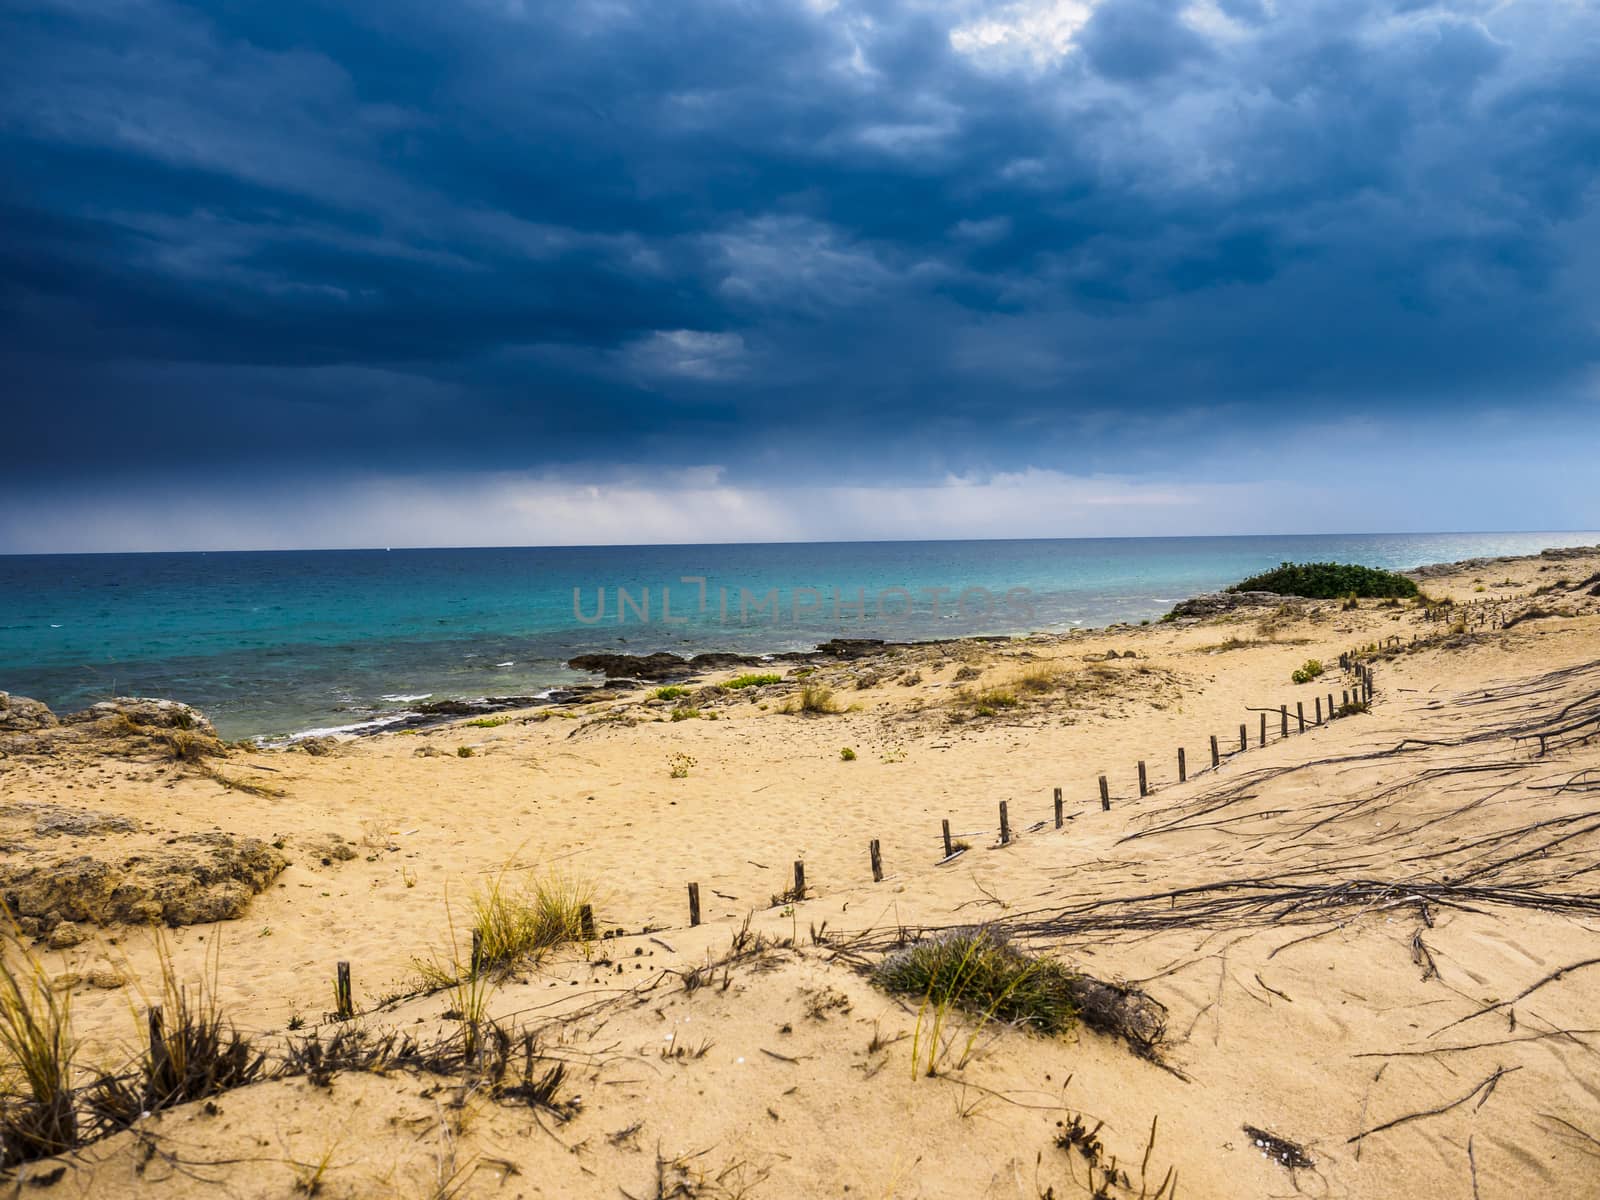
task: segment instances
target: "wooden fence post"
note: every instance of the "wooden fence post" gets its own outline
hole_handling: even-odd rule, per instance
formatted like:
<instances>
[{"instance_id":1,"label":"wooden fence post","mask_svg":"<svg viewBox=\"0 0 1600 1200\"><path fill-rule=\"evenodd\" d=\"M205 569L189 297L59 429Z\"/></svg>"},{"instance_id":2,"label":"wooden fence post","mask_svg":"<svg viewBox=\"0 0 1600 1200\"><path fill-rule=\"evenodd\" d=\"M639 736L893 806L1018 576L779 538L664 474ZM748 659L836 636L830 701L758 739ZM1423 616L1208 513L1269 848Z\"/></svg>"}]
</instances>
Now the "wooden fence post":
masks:
<instances>
[{"instance_id":1,"label":"wooden fence post","mask_svg":"<svg viewBox=\"0 0 1600 1200\"><path fill-rule=\"evenodd\" d=\"M580 934L584 941L591 941L595 939L597 931L592 905L587 903L580 905L579 911Z\"/></svg>"},{"instance_id":2,"label":"wooden fence post","mask_svg":"<svg viewBox=\"0 0 1600 1200\"><path fill-rule=\"evenodd\" d=\"M1267 743L1267 735L1266 714L1264 711L1260 714L1259 745L1263 748Z\"/></svg>"},{"instance_id":3,"label":"wooden fence post","mask_svg":"<svg viewBox=\"0 0 1600 1200\"><path fill-rule=\"evenodd\" d=\"M1179 782L1182 783L1186 781L1187 774L1186 765L1186 753L1184 747L1179 747L1177 753Z\"/></svg>"},{"instance_id":4,"label":"wooden fence post","mask_svg":"<svg viewBox=\"0 0 1600 1200\"><path fill-rule=\"evenodd\" d=\"M1055 828L1060 829L1064 824L1064 812L1063 791L1062 787L1055 787L1053 796Z\"/></svg>"},{"instance_id":5,"label":"wooden fence post","mask_svg":"<svg viewBox=\"0 0 1600 1200\"><path fill-rule=\"evenodd\" d=\"M945 818L942 822L942 829L945 857L947 859L953 856L954 852L949 820Z\"/></svg>"},{"instance_id":6,"label":"wooden fence post","mask_svg":"<svg viewBox=\"0 0 1600 1200\"><path fill-rule=\"evenodd\" d=\"M1298 724L1298 732L1303 734L1306 729L1306 723L1303 708L1303 701L1296 700L1296 712Z\"/></svg>"},{"instance_id":7,"label":"wooden fence post","mask_svg":"<svg viewBox=\"0 0 1600 1200\"><path fill-rule=\"evenodd\" d=\"M1239 748L1241 752L1245 751L1248 747L1247 736L1247 724L1241 723L1239 729Z\"/></svg>"},{"instance_id":8,"label":"wooden fence post","mask_svg":"<svg viewBox=\"0 0 1600 1200\"><path fill-rule=\"evenodd\" d=\"M1137 766L1139 793L1141 798L1148 796L1148 788L1146 764L1144 760L1139 760Z\"/></svg>"},{"instance_id":9,"label":"wooden fence post","mask_svg":"<svg viewBox=\"0 0 1600 1200\"><path fill-rule=\"evenodd\" d=\"M1010 844L1011 838L1006 801L999 801L1000 830L1000 845Z\"/></svg>"},{"instance_id":10,"label":"wooden fence post","mask_svg":"<svg viewBox=\"0 0 1600 1200\"><path fill-rule=\"evenodd\" d=\"M1217 736L1213 734L1209 736L1212 765L1214 769L1220 767L1220 754Z\"/></svg>"},{"instance_id":11,"label":"wooden fence post","mask_svg":"<svg viewBox=\"0 0 1600 1200\"><path fill-rule=\"evenodd\" d=\"M691 927L698 926L701 922L701 914L699 884L695 882L691 882L687 885L688 891L690 922Z\"/></svg>"},{"instance_id":12,"label":"wooden fence post","mask_svg":"<svg viewBox=\"0 0 1600 1200\"><path fill-rule=\"evenodd\" d=\"M874 882L881 882L883 875L880 843L879 839L872 839L869 846L869 853L872 872Z\"/></svg>"},{"instance_id":13,"label":"wooden fence post","mask_svg":"<svg viewBox=\"0 0 1600 1200\"><path fill-rule=\"evenodd\" d=\"M803 860L795 860L793 868L794 880L793 897L796 901L804 900L806 888L805 879L805 868Z\"/></svg>"},{"instance_id":14,"label":"wooden fence post","mask_svg":"<svg viewBox=\"0 0 1600 1200\"><path fill-rule=\"evenodd\" d=\"M335 987L336 1017L341 1020L348 1020L354 1016L353 999L350 965L348 961L338 961L336 965L336 983Z\"/></svg>"},{"instance_id":15,"label":"wooden fence post","mask_svg":"<svg viewBox=\"0 0 1600 1200\"><path fill-rule=\"evenodd\" d=\"M1281 726L1280 731L1281 736L1288 737L1288 718L1287 705L1283 703L1280 707Z\"/></svg>"},{"instance_id":16,"label":"wooden fence post","mask_svg":"<svg viewBox=\"0 0 1600 1200\"><path fill-rule=\"evenodd\" d=\"M1102 775L1099 778L1099 785L1100 797L1103 811L1108 811L1111 807L1110 803L1108 783L1106 776Z\"/></svg>"}]
</instances>

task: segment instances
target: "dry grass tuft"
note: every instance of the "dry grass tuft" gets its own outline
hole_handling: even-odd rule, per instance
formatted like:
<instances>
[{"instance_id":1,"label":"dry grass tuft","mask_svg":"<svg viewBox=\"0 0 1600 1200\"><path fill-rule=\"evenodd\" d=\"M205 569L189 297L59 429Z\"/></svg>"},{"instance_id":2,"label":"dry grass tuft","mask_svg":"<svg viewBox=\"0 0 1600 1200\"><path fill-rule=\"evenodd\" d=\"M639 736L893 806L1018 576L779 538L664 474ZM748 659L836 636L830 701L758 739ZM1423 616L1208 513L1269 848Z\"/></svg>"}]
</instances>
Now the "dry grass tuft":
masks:
<instances>
[{"instance_id":1,"label":"dry grass tuft","mask_svg":"<svg viewBox=\"0 0 1600 1200\"><path fill-rule=\"evenodd\" d=\"M79 1143L79 1133L71 1082L76 1045L70 1030L70 1003L67 993L55 991L41 964L29 953L12 927L0 935L0 1051L6 1060L0 1064L0 1166L8 1166L69 1151ZM0 918L10 924L10 913L0 907Z\"/></svg>"},{"instance_id":2,"label":"dry grass tuft","mask_svg":"<svg viewBox=\"0 0 1600 1200\"><path fill-rule=\"evenodd\" d=\"M142 1115L205 1098L267 1077L266 1057L226 1019L215 996L221 941L215 938L205 976L192 985L180 982L167 944L158 939L157 947L162 976L161 1003L149 1011L145 1049L128 1074L100 1078L85 1097L89 1109L108 1128L126 1128Z\"/></svg>"}]
</instances>

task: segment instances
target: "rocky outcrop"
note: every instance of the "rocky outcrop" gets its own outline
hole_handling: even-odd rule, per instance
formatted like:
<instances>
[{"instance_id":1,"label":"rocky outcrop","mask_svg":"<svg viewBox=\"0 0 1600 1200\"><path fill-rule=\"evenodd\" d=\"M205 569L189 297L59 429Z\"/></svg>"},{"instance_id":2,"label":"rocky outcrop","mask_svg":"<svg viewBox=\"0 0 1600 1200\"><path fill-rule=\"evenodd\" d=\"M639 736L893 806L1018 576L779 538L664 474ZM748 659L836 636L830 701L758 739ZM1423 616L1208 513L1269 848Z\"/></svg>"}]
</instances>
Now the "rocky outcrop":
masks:
<instances>
[{"instance_id":1,"label":"rocky outcrop","mask_svg":"<svg viewBox=\"0 0 1600 1200\"><path fill-rule=\"evenodd\" d=\"M0 866L0 895L26 934L48 935L64 922L104 925L113 923L186 925L233 919L243 915L252 897L266 888L288 863L283 854L259 839L209 832L172 837L158 848L117 856L82 854L60 857L34 854L25 857L8 854Z\"/></svg>"},{"instance_id":2,"label":"rocky outcrop","mask_svg":"<svg viewBox=\"0 0 1600 1200\"><path fill-rule=\"evenodd\" d=\"M45 704L36 700L0 691L0 733L29 733L56 727L59 723L58 719Z\"/></svg>"},{"instance_id":3,"label":"rocky outcrop","mask_svg":"<svg viewBox=\"0 0 1600 1200\"><path fill-rule=\"evenodd\" d=\"M111 700L99 702L82 711L69 714L62 718L62 723L67 726L96 724L103 728L132 725L142 730L178 730L190 732L215 739L216 731L210 720L198 710L179 701L140 697L118 697Z\"/></svg>"},{"instance_id":4,"label":"rocky outcrop","mask_svg":"<svg viewBox=\"0 0 1600 1200\"><path fill-rule=\"evenodd\" d=\"M1261 607L1274 607L1286 604L1303 602L1299 598L1261 591L1229 592L1203 594L1181 601L1172 609L1171 616L1175 618L1201 618L1215 616L1246 608Z\"/></svg>"}]
</instances>

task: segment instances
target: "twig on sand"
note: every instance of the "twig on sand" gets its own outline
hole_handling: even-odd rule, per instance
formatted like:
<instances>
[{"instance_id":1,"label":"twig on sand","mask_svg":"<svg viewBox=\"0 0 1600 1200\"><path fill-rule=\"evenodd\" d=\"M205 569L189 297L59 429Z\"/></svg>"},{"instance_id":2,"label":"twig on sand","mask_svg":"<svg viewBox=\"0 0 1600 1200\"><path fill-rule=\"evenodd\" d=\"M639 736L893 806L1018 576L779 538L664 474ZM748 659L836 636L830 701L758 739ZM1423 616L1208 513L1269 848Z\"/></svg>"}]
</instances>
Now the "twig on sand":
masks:
<instances>
[{"instance_id":1,"label":"twig on sand","mask_svg":"<svg viewBox=\"0 0 1600 1200\"><path fill-rule=\"evenodd\" d=\"M1595 965L1600 965L1600 957L1594 957L1557 969L1538 980L1514 996L1483 1007L1477 1011L1448 1024L1435 1031L1430 1037L1434 1036L1456 1026L1515 1004L1545 985L1559 980L1571 973Z\"/></svg>"},{"instance_id":2,"label":"twig on sand","mask_svg":"<svg viewBox=\"0 0 1600 1200\"><path fill-rule=\"evenodd\" d=\"M1467 1102L1482 1093L1477 1107L1481 1107L1487 1100L1502 1077L1522 1068L1518 1067L1497 1067L1495 1071L1458 1099L1438 1107L1403 1115L1347 1138L1347 1144L1357 1143L1367 1137L1419 1119L1443 1114Z\"/></svg>"}]
</instances>

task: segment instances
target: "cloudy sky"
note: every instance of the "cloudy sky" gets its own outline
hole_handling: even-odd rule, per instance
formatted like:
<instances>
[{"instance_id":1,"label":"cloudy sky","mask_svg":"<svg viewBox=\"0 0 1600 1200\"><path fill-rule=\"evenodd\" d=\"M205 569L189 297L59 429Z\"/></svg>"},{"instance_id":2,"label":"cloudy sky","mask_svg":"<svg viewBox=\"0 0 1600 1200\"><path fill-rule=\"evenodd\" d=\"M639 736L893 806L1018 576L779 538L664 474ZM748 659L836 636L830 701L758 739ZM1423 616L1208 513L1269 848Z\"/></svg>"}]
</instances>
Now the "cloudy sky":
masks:
<instances>
[{"instance_id":1,"label":"cloudy sky","mask_svg":"<svg viewBox=\"0 0 1600 1200\"><path fill-rule=\"evenodd\" d=\"M1436 529L1594 529L1600 522L1600 7L1588 0L835 0L328 0L11 0L0 13L0 551Z\"/></svg>"}]
</instances>

